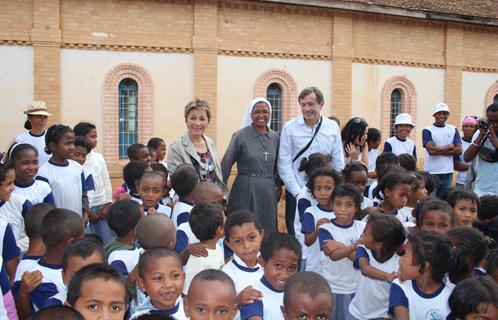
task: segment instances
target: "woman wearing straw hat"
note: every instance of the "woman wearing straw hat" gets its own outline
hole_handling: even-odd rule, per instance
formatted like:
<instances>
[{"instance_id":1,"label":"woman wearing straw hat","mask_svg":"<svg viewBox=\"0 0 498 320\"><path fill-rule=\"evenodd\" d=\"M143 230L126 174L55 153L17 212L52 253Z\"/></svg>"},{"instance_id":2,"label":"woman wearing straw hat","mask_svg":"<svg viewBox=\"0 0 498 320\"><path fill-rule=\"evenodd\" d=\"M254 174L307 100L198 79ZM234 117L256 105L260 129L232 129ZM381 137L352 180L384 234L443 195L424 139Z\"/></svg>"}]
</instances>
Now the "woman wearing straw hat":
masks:
<instances>
[{"instance_id":1,"label":"woman wearing straw hat","mask_svg":"<svg viewBox=\"0 0 498 320\"><path fill-rule=\"evenodd\" d=\"M256 98L250 102L244 117L241 129L234 133L222 160L221 165L224 182L228 181L233 164L237 162L238 173L231 190L228 202L228 214L238 209L248 209L256 215L267 233L277 231L277 183L278 179L276 174L277 168L277 154L279 143L279 135L268 127L271 116L271 105L265 98Z\"/></svg>"},{"instance_id":2,"label":"woman wearing straw hat","mask_svg":"<svg viewBox=\"0 0 498 320\"><path fill-rule=\"evenodd\" d=\"M26 133L22 134L15 139L15 143L27 143L33 145L38 151L38 165L39 167L46 163L50 157L45 151L46 146L45 139L46 128L48 116L52 115L46 110L48 110L45 102L41 101L35 101L30 104L24 112L27 116L27 119L24 126L28 131Z\"/></svg>"}]
</instances>

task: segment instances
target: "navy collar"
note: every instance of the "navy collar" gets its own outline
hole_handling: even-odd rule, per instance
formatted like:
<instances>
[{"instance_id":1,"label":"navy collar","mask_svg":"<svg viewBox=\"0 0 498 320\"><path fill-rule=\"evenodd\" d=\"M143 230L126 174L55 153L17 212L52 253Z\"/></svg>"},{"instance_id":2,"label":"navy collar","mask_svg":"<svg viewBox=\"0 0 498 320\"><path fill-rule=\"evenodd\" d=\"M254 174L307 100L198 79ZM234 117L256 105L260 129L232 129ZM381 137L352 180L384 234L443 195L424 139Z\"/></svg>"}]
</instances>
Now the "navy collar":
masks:
<instances>
[{"instance_id":1,"label":"navy collar","mask_svg":"<svg viewBox=\"0 0 498 320\"><path fill-rule=\"evenodd\" d=\"M36 261L40 259L41 259L42 256L36 256L24 255L21 260L32 260Z\"/></svg>"},{"instance_id":2,"label":"navy collar","mask_svg":"<svg viewBox=\"0 0 498 320\"><path fill-rule=\"evenodd\" d=\"M411 280L412 282L412 287L415 292L420 296L423 298L428 299L430 299L438 296L442 291L445 287L445 285L443 282L441 285L436 291L430 294L425 293L418 288L418 287L415 280Z\"/></svg>"},{"instance_id":3,"label":"navy collar","mask_svg":"<svg viewBox=\"0 0 498 320\"><path fill-rule=\"evenodd\" d=\"M260 280L263 285L272 291L278 293L282 293L283 291L278 290L273 287L265 277L264 274L263 276Z\"/></svg>"},{"instance_id":4,"label":"navy collar","mask_svg":"<svg viewBox=\"0 0 498 320\"><path fill-rule=\"evenodd\" d=\"M38 264L47 268L54 269L54 270L61 269L64 267L60 264L50 264L43 261L43 258L39 258L41 259L38 262Z\"/></svg>"},{"instance_id":5,"label":"navy collar","mask_svg":"<svg viewBox=\"0 0 498 320\"><path fill-rule=\"evenodd\" d=\"M61 167L65 167L69 166L69 161L67 160L64 161L66 162L62 164L58 163L55 163L51 160L53 159L51 158L47 161L51 164L55 166Z\"/></svg>"},{"instance_id":6,"label":"navy collar","mask_svg":"<svg viewBox=\"0 0 498 320\"><path fill-rule=\"evenodd\" d=\"M325 208L323 208L318 202L317 206L321 211L326 212L333 212L332 208L329 209Z\"/></svg>"},{"instance_id":7,"label":"navy collar","mask_svg":"<svg viewBox=\"0 0 498 320\"><path fill-rule=\"evenodd\" d=\"M31 130L28 131L29 135L30 135L34 137L41 137L45 135L46 131L44 130L42 134L38 135L32 133Z\"/></svg>"},{"instance_id":8,"label":"navy collar","mask_svg":"<svg viewBox=\"0 0 498 320\"><path fill-rule=\"evenodd\" d=\"M446 123L442 125L441 125L434 123L433 124L434 126L440 128L444 128L446 125Z\"/></svg>"},{"instance_id":9,"label":"navy collar","mask_svg":"<svg viewBox=\"0 0 498 320\"><path fill-rule=\"evenodd\" d=\"M245 272L249 272L253 273L254 272L258 272L260 269L259 265L254 268L250 268L246 266L244 266L236 261L236 258L240 259L234 253L234 256L232 260L232 263L239 269Z\"/></svg>"},{"instance_id":10,"label":"navy collar","mask_svg":"<svg viewBox=\"0 0 498 320\"><path fill-rule=\"evenodd\" d=\"M354 219L350 224L346 225L341 225L337 223L336 223L335 219L336 218L330 220L330 221L333 225L338 227L341 228L345 229L350 228L354 225Z\"/></svg>"},{"instance_id":11,"label":"navy collar","mask_svg":"<svg viewBox=\"0 0 498 320\"><path fill-rule=\"evenodd\" d=\"M182 197L180 197L178 201L189 205L191 206L195 205L194 204L188 201L184 198Z\"/></svg>"},{"instance_id":12,"label":"navy collar","mask_svg":"<svg viewBox=\"0 0 498 320\"><path fill-rule=\"evenodd\" d=\"M131 197L137 199L141 200L138 194L133 193L130 191L129 193Z\"/></svg>"},{"instance_id":13,"label":"navy collar","mask_svg":"<svg viewBox=\"0 0 498 320\"><path fill-rule=\"evenodd\" d=\"M179 309L179 303L177 303L174 308L163 310L150 310L150 313L153 314L169 315L173 315L177 313Z\"/></svg>"},{"instance_id":14,"label":"navy collar","mask_svg":"<svg viewBox=\"0 0 498 320\"><path fill-rule=\"evenodd\" d=\"M17 183L15 180L14 184L16 187L21 188L27 188L31 186L35 183L35 180L34 179L27 184L23 184Z\"/></svg>"},{"instance_id":15,"label":"navy collar","mask_svg":"<svg viewBox=\"0 0 498 320\"><path fill-rule=\"evenodd\" d=\"M4 200L0 201L0 207L2 207L6 202L7 201L2 201Z\"/></svg>"},{"instance_id":16,"label":"navy collar","mask_svg":"<svg viewBox=\"0 0 498 320\"><path fill-rule=\"evenodd\" d=\"M407 139L403 139L399 138L396 134L395 137L398 141L405 142L406 140Z\"/></svg>"}]
</instances>

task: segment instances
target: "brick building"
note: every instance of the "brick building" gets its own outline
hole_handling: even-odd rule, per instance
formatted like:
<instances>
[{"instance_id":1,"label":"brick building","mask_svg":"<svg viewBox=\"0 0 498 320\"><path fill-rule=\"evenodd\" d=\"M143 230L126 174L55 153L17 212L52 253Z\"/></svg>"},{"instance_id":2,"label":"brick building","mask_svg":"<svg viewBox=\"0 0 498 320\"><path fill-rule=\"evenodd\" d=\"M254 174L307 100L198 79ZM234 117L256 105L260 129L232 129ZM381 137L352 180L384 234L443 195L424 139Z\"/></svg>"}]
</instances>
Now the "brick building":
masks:
<instances>
[{"instance_id":1,"label":"brick building","mask_svg":"<svg viewBox=\"0 0 498 320\"><path fill-rule=\"evenodd\" d=\"M413 134L420 145L420 129L431 121L431 105L444 100L451 108L450 122L457 125L463 116L470 114L482 115L486 105L498 97L498 0L471 1L343 0L281 0L254 1L232 0L0 0L0 83L2 131L0 149L5 150L14 137L23 132L23 110L34 99L46 101L52 113L51 123L60 122L72 125L83 119L96 123L99 134L99 151L103 152L113 173L119 176L122 154L127 141L145 142L152 136L160 136L170 141L184 133L183 106L195 96L207 99L215 111L207 134L215 139L220 152L224 151L233 132L239 128L247 103L255 96L269 96L275 104L275 129L299 113L297 95L304 86L320 86L326 97L324 113L335 115L343 121L356 115L365 117L371 126L381 128L385 138L389 135L390 123L397 112L410 112L418 125Z\"/></svg>"}]
</instances>

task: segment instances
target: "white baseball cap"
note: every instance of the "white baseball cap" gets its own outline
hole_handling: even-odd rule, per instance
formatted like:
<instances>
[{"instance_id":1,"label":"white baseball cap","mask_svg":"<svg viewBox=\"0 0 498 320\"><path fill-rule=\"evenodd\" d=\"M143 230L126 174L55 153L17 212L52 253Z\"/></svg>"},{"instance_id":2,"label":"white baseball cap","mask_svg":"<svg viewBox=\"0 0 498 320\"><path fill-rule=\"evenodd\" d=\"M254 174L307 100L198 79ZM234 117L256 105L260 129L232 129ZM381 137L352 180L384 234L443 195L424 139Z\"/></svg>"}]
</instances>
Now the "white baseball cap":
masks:
<instances>
[{"instance_id":1,"label":"white baseball cap","mask_svg":"<svg viewBox=\"0 0 498 320\"><path fill-rule=\"evenodd\" d=\"M433 106L433 111L432 115L433 115L438 112L445 111L449 113L450 112L449 108L447 104L440 102L442 103L438 103L434 105Z\"/></svg>"},{"instance_id":2,"label":"white baseball cap","mask_svg":"<svg viewBox=\"0 0 498 320\"><path fill-rule=\"evenodd\" d=\"M394 125L393 126L404 124L411 125L412 127L416 127L415 126L412 121L411 115L407 113L402 113L397 116L396 116Z\"/></svg>"}]
</instances>

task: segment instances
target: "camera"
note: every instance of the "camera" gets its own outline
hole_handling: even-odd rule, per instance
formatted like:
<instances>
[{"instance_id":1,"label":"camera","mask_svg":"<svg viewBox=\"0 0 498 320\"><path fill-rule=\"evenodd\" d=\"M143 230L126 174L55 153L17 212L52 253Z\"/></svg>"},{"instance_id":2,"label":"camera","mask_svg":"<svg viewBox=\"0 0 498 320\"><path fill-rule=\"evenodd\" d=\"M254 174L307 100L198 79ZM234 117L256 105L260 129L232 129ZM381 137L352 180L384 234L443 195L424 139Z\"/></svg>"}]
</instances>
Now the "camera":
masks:
<instances>
[{"instance_id":1,"label":"camera","mask_svg":"<svg viewBox=\"0 0 498 320\"><path fill-rule=\"evenodd\" d=\"M489 120L485 119L479 119L478 122L478 128L484 129L487 130L490 128L490 124Z\"/></svg>"}]
</instances>

